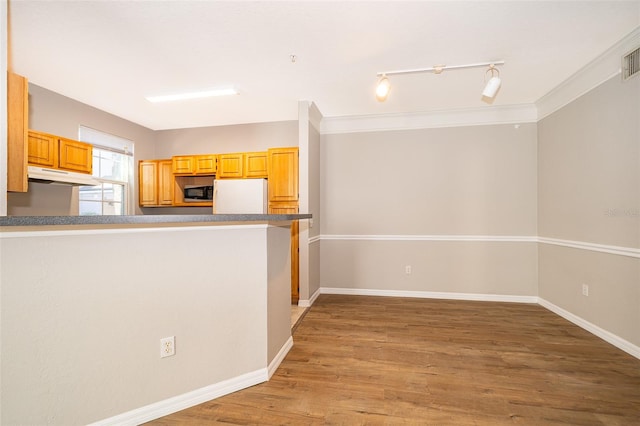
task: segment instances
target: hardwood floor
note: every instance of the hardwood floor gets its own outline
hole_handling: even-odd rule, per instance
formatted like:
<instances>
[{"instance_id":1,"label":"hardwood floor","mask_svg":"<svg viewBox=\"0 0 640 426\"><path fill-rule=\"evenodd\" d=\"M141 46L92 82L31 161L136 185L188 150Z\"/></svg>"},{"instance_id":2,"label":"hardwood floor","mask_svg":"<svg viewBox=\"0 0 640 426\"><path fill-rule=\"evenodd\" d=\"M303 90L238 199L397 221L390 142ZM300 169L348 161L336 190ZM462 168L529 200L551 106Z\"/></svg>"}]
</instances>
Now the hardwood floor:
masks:
<instances>
[{"instance_id":1,"label":"hardwood floor","mask_svg":"<svg viewBox=\"0 0 640 426\"><path fill-rule=\"evenodd\" d=\"M540 425L640 425L640 361L538 305L399 298L321 295L296 329L293 348L270 381L182 411L150 423L154 425L199 424L367 424L488 425L513 424Z\"/></svg>"}]
</instances>

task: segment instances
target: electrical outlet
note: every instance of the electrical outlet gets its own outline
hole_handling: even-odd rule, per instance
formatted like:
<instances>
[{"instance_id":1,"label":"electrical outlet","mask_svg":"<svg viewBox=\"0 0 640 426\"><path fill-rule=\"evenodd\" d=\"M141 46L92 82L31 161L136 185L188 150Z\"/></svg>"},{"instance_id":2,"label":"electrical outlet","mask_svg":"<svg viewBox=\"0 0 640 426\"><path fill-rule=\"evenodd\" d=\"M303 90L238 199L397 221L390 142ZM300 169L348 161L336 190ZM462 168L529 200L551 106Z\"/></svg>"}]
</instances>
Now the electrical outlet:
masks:
<instances>
[{"instance_id":1,"label":"electrical outlet","mask_svg":"<svg viewBox=\"0 0 640 426\"><path fill-rule=\"evenodd\" d=\"M160 357L162 358L171 356L175 355L175 336L170 336L160 340Z\"/></svg>"},{"instance_id":2,"label":"electrical outlet","mask_svg":"<svg viewBox=\"0 0 640 426\"><path fill-rule=\"evenodd\" d=\"M587 296L589 296L589 287L588 285L583 283L582 286L582 295Z\"/></svg>"},{"instance_id":3,"label":"electrical outlet","mask_svg":"<svg viewBox=\"0 0 640 426\"><path fill-rule=\"evenodd\" d=\"M408 275L412 273L412 269L411 265L406 265L405 268L405 273Z\"/></svg>"}]
</instances>

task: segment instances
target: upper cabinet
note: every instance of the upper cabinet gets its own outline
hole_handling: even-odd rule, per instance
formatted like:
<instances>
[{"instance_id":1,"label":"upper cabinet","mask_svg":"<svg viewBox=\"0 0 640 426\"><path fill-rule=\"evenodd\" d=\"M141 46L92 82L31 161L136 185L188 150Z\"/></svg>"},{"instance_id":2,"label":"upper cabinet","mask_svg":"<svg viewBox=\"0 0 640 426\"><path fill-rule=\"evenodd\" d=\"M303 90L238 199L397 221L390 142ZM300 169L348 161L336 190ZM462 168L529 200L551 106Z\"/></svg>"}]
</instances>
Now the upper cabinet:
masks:
<instances>
[{"instance_id":1,"label":"upper cabinet","mask_svg":"<svg viewBox=\"0 0 640 426\"><path fill-rule=\"evenodd\" d=\"M267 152L248 152L244 154L244 177L249 178L268 178L268 156Z\"/></svg>"},{"instance_id":2,"label":"upper cabinet","mask_svg":"<svg viewBox=\"0 0 640 426\"><path fill-rule=\"evenodd\" d=\"M293 203L297 204L299 196L298 179L299 158L297 146L289 148L274 148L268 150L268 177L269 183L268 187L269 195L269 203Z\"/></svg>"},{"instance_id":3,"label":"upper cabinet","mask_svg":"<svg viewBox=\"0 0 640 426\"><path fill-rule=\"evenodd\" d=\"M211 175L216 174L217 168L217 155L213 154L208 154L205 155L176 156L172 157L172 170L175 175Z\"/></svg>"},{"instance_id":4,"label":"upper cabinet","mask_svg":"<svg viewBox=\"0 0 640 426\"><path fill-rule=\"evenodd\" d=\"M139 162L139 204L141 207L170 206L174 204L174 178L172 170L172 159L164 159L162 160L143 160Z\"/></svg>"},{"instance_id":5,"label":"upper cabinet","mask_svg":"<svg viewBox=\"0 0 640 426\"><path fill-rule=\"evenodd\" d=\"M158 200L158 160L143 160L139 162L138 172L139 194L139 206L155 206L159 205Z\"/></svg>"},{"instance_id":6,"label":"upper cabinet","mask_svg":"<svg viewBox=\"0 0 640 426\"><path fill-rule=\"evenodd\" d=\"M92 145L85 143L63 138L58 138L59 154L59 164L58 168L71 171L92 174Z\"/></svg>"},{"instance_id":7,"label":"upper cabinet","mask_svg":"<svg viewBox=\"0 0 640 426\"><path fill-rule=\"evenodd\" d=\"M267 178L268 174L267 170L268 156L267 152L245 152L241 153L219 154L219 164L217 176L218 179L231 178Z\"/></svg>"},{"instance_id":8,"label":"upper cabinet","mask_svg":"<svg viewBox=\"0 0 640 426\"><path fill-rule=\"evenodd\" d=\"M228 154L219 154L219 169L216 177L219 179L230 178L243 178L244 153L232 153Z\"/></svg>"},{"instance_id":9,"label":"upper cabinet","mask_svg":"<svg viewBox=\"0 0 640 426\"><path fill-rule=\"evenodd\" d=\"M66 170L76 172L90 174L92 173L92 145L86 143L64 138L49 134L32 130L28 130L28 164L33 165Z\"/></svg>"},{"instance_id":10,"label":"upper cabinet","mask_svg":"<svg viewBox=\"0 0 640 426\"><path fill-rule=\"evenodd\" d=\"M27 192L28 188L27 166L28 148L27 138L28 126L28 79L8 71L7 76L7 191L14 192Z\"/></svg>"},{"instance_id":11,"label":"upper cabinet","mask_svg":"<svg viewBox=\"0 0 640 426\"><path fill-rule=\"evenodd\" d=\"M28 164L52 168L56 168L58 165L58 145L57 138L54 136L31 130L28 133Z\"/></svg>"}]
</instances>

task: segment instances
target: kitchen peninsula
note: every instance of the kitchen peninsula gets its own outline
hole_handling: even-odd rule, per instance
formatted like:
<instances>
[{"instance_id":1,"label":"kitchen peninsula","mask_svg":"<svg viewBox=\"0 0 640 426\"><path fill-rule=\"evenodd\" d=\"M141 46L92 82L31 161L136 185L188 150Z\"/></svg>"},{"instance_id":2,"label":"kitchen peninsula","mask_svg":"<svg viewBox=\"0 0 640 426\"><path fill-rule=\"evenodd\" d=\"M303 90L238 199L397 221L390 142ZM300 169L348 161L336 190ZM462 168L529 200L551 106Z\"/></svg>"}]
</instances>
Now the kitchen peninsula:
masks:
<instances>
[{"instance_id":1,"label":"kitchen peninsula","mask_svg":"<svg viewBox=\"0 0 640 426\"><path fill-rule=\"evenodd\" d=\"M310 214L256 215L87 216L0 216L0 278L3 290L1 299L3 397L13 416L7 423L58 424L137 424L267 380L293 345L290 329L290 226L296 220L312 218ZM175 336L175 356L160 358L160 339Z\"/></svg>"}]
</instances>

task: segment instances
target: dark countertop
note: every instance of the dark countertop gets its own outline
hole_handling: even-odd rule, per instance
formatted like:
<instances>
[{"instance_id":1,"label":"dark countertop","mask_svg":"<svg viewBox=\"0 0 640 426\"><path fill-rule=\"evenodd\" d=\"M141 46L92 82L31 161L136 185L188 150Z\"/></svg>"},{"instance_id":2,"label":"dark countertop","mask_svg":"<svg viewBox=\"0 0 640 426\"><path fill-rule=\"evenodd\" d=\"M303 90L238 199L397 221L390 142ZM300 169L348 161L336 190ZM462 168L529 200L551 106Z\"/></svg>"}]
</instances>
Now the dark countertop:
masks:
<instances>
[{"instance_id":1,"label":"dark countertop","mask_svg":"<svg viewBox=\"0 0 640 426\"><path fill-rule=\"evenodd\" d=\"M0 217L0 227L19 226L100 225L150 225L201 224L220 224L226 222L239 224L244 223L248 224L258 222L263 223L289 221L294 220L309 219L313 216L309 214L215 214L210 215L141 215L119 216L8 216Z\"/></svg>"}]
</instances>

